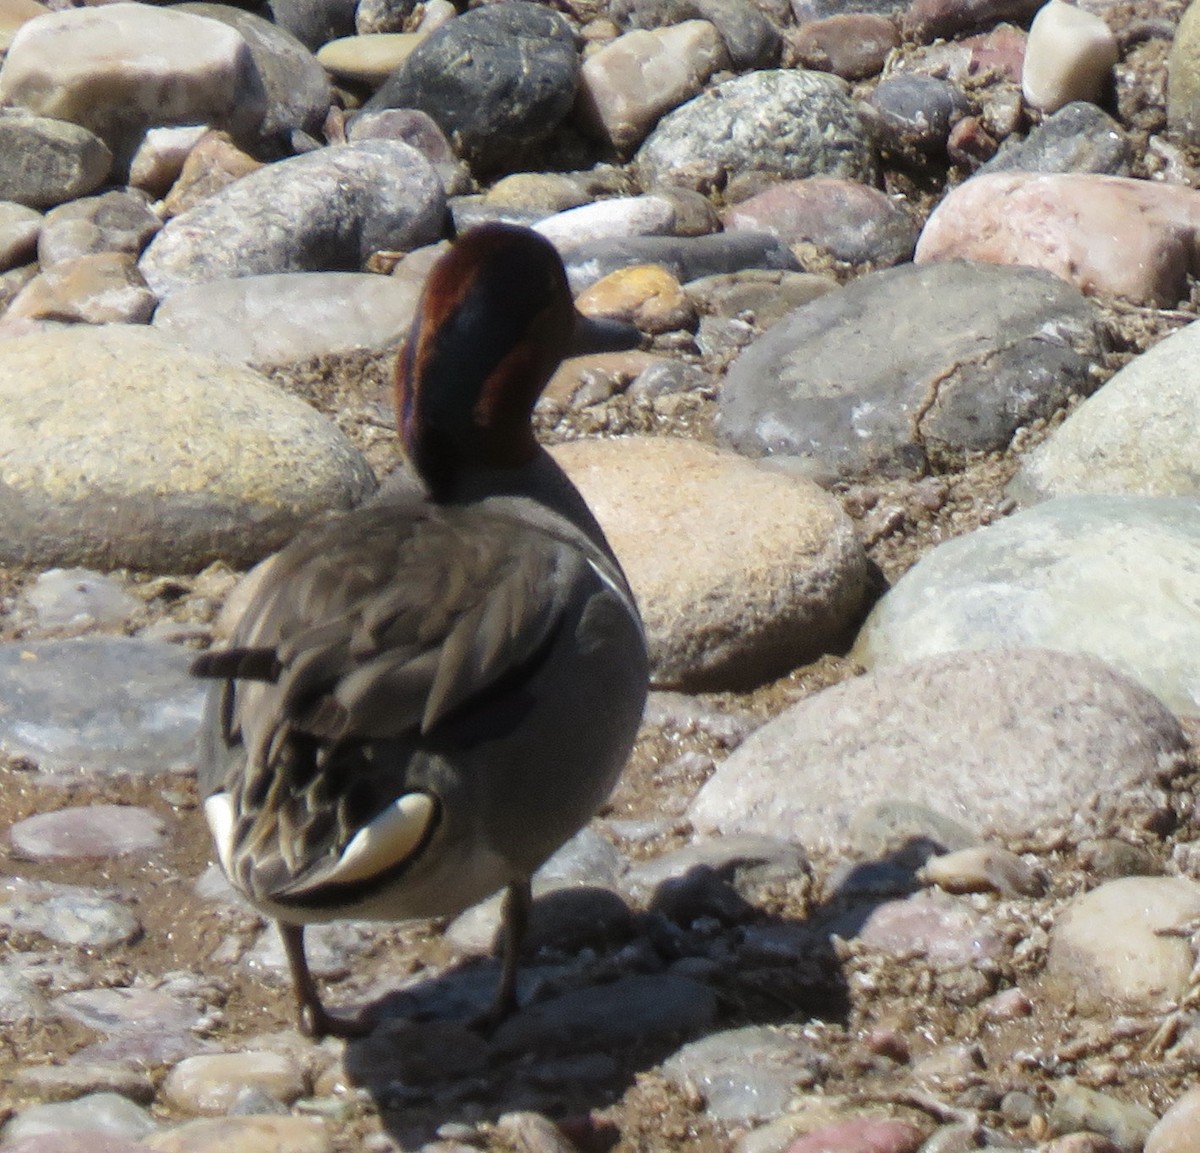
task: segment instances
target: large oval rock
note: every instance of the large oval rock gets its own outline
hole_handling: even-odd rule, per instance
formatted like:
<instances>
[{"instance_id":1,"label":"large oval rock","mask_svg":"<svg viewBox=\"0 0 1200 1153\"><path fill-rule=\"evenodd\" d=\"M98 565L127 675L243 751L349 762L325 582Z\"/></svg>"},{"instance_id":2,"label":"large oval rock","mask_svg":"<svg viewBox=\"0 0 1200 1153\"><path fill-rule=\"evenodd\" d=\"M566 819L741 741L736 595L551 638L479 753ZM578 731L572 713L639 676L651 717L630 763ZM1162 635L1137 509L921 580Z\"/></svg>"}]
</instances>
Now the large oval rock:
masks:
<instances>
[{"instance_id":1,"label":"large oval rock","mask_svg":"<svg viewBox=\"0 0 1200 1153\"><path fill-rule=\"evenodd\" d=\"M1071 394L1091 391L1090 366L1101 355L1096 312L1078 290L1032 270L953 263L920 267L906 265L864 277L797 310L749 346L732 365L720 397L717 434L723 442L748 455L778 454L797 457L819 475L837 479L867 475L922 476L941 461L972 451L1003 449L1019 426L1063 406Z\"/></svg>"},{"instance_id":2,"label":"large oval rock","mask_svg":"<svg viewBox=\"0 0 1200 1153\"><path fill-rule=\"evenodd\" d=\"M162 297L182 286L249 275L284 272L360 270L373 251L408 250L438 239L445 219L444 188L430 162L412 146L395 141L371 140L358 143L333 146L263 167L250 173L168 222L143 254L139 267L149 286Z\"/></svg>"},{"instance_id":3,"label":"large oval rock","mask_svg":"<svg viewBox=\"0 0 1200 1153\"><path fill-rule=\"evenodd\" d=\"M730 689L759 683L840 646L861 612L868 583L866 557L852 525L837 502L810 482L763 469L734 455L689 440L637 437L573 442L555 448L554 455L582 491L626 570L646 623L655 683L690 689Z\"/></svg>"},{"instance_id":4,"label":"large oval rock","mask_svg":"<svg viewBox=\"0 0 1200 1153\"><path fill-rule=\"evenodd\" d=\"M1026 457L1008 492L1018 499L1027 501L1081 493L1200 497L1200 324L1193 322L1155 345L1116 373L1103 388L1078 407L1048 440Z\"/></svg>"},{"instance_id":5,"label":"large oval rock","mask_svg":"<svg viewBox=\"0 0 1200 1153\"><path fill-rule=\"evenodd\" d=\"M826 74L796 70L766 70L727 80L666 115L639 149L635 158L644 186L676 184L706 192L728 190L733 182L747 177L793 179L816 175L828 175L874 183L876 162L869 136L843 82Z\"/></svg>"},{"instance_id":6,"label":"large oval rock","mask_svg":"<svg viewBox=\"0 0 1200 1153\"><path fill-rule=\"evenodd\" d=\"M1093 801L1156 783L1162 765L1187 747L1175 716L1150 694L1096 658L1041 650L959 653L883 669L806 698L749 736L717 769L694 800L688 816L701 832L791 837L810 848L822 845L844 850L855 845L867 810L920 806L976 834L1020 835L1088 812Z\"/></svg>"},{"instance_id":7,"label":"large oval rock","mask_svg":"<svg viewBox=\"0 0 1200 1153\"><path fill-rule=\"evenodd\" d=\"M428 113L444 130L462 157L476 170L485 171L512 166L523 151L550 135L572 109L579 81L579 61L570 24L553 10L522 0L479 7L443 25L422 42L363 108L367 111L384 108L416 108Z\"/></svg>"},{"instance_id":8,"label":"large oval rock","mask_svg":"<svg viewBox=\"0 0 1200 1153\"><path fill-rule=\"evenodd\" d=\"M114 163L111 151L95 134L80 126L47 117L0 115L0 154L6 158L0 169L0 199L36 208L44 208L64 203L93 191L106 179Z\"/></svg>"},{"instance_id":9,"label":"large oval rock","mask_svg":"<svg viewBox=\"0 0 1200 1153\"><path fill-rule=\"evenodd\" d=\"M0 69L0 97L41 115L74 123L90 129L111 148L119 166L126 166L148 127L204 123L228 129L237 137L255 134L266 110L266 95L248 43L232 28L194 15L139 3L117 3L99 7L72 8L43 15L22 25Z\"/></svg>"},{"instance_id":10,"label":"large oval rock","mask_svg":"<svg viewBox=\"0 0 1200 1153\"><path fill-rule=\"evenodd\" d=\"M878 602L860 633L852 655L871 668L956 650L1037 646L1097 654L1157 695L1170 707L1186 715L1200 710L1200 503L1182 498L1075 496L1046 502L997 524L944 543L925 556Z\"/></svg>"},{"instance_id":11,"label":"large oval rock","mask_svg":"<svg viewBox=\"0 0 1200 1153\"><path fill-rule=\"evenodd\" d=\"M304 403L277 390L256 373L189 352L156 331L114 326L40 332L0 342L0 553L4 563L124 565L161 572L192 570L218 558L245 565L280 547L304 523L322 510L356 505L374 489L374 478L364 459L332 424Z\"/></svg>"}]
</instances>

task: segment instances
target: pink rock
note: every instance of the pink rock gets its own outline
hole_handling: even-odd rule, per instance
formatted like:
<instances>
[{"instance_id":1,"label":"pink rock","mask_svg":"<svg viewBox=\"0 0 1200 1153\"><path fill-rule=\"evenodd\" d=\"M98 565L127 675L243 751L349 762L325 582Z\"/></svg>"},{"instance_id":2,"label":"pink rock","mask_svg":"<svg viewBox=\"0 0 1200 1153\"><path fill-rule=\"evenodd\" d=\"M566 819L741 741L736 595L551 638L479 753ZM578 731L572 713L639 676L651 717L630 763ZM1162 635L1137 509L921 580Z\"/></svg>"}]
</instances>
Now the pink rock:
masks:
<instances>
[{"instance_id":1,"label":"pink rock","mask_svg":"<svg viewBox=\"0 0 1200 1153\"><path fill-rule=\"evenodd\" d=\"M860 79L878 74L882 68L888 53L900 44L899 32L892 20L874 13L843 13L812 21L800 26L791 38L791 62L813 69L831 72L846 79Z\"/></svg>"},{"instance_id":2,"label":"pink rock","mask_svg":"<svg viewBox=\"0 0 1200 1153\"><path fill-rule=\"evenodd\" d=\"M1144 1146L1145 1153L1197 1153L1200 1149L1200 1088L1192 1088L1175 1101L1149 1133Z\"/></svg>"},{"instance_id":3,"label":"pink rock","mask_svg":"<svg viewBox=\"0 0 1200 1153\"><path fill-rule=\"evenodd\" d=\"M912 1153L920 1147L925 1138L924 1132L915 1125L905 1121L890 1119L858 1118L824 1127L799 1138L788 1147L787 1153Z\"/></svg>"},{"instance_id":4,"label":"pink rock","mask_svg":"<svg viewBox=\"0 0 1200 1153\"><path fill-rule=\"evenodd\" d=\"M9 832L11 843L19 854L32 859L61 858L100 858L156 849L163 845L166 835L165 822L147 809L126 805L98 804L64 809L32 816L13 825Z\"/></svg>"},{"instance_id":5,"label":"pink rock","mask_svg":"<svg viewBox=\"0 0 1200 1153\"><path fill-rule=\"evenodd\" d=\"M935 964L970 965L984 959L997 957L1002 951L1001 942L992 931L982 924L978 914L965 902L947 897L934 891L923 891L909 898L884 902L873 909L859 931L858 938L866 947L895 956L922 954Z\"/></svg>"},{"instance_id":6,"label":"pink rock","mask_svg":"<svg viewBox=\"0 0 1200 1153\"><path fill-rule=\"evenodd\" d=\"M1087 293L1122 297L1142 305L1172 306L1187 294L1186 275L1197 270L1196 237L1200 222L1200 192L1187 188L1121 177L1089 174L1012 173L978 175L951 192L931 215L917 244L915 261L963 260L1033 266L1054 273Z\"/></svg>"},{"instance_id":7,"label":"pink rock","mask_svg":"<svg viewBox=\"0 0 1200 1153\"><path fill-rule=\"evenodd\" d=\"M725 211L724 224L727 230L770 231L789 244L808 243L828 252L835 259L849 263L893 264L909 259L917 231L912 218L881 192L858 182L823 176L777 184Z\"/></svg>"}]
</instances>

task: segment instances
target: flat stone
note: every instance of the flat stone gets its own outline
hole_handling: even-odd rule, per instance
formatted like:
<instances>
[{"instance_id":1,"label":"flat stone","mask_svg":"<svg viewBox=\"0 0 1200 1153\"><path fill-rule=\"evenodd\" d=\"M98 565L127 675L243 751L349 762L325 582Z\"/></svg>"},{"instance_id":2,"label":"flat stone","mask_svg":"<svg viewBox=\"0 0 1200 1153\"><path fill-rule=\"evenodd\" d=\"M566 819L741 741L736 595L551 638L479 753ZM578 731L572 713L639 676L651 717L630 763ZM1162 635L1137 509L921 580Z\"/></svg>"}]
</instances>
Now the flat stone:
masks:
<instances>
[{"instance_id":1,"label":"flat stone","mask_svg":"<svg viewBox=\"0 0 1200 1153\"><path fill-rule=\"evenodd\" d=\"M82 568L54 568L41 573L23 592L22 601L30 610L41 628L80 628L118 625L130 619L144 603L128 592L125 583L113 576Z\"/></svg>"},{"instance_id":2,"label":"flat stone","mask_svg":"<svg viewBox=\"0 0 1200 1153\"><path fill-rule=\"evenodd\" d=\"M316 54L316 59L330 73L343 79L379 87L405 62L425 36L407 32L377 32L372 34L338 38L323 45Z\"/></svg>"},{"instance_id":3,"label":"flat stone","mask_svg":"<svg viewBox=\"0 0 1200 1153\"><path fill-rule=\"evenodd\" d=\"M46 1102L60 1100L67 1101L98 1092L118 1093L140 1105L151 1105L155 1095L154 1082L143 1072L113 1064L72 1062L64 1065L38 1066L27 1066L17 1071L14 1080L23 1092Z\"/></svg>"},{"instance_id":4,"label":"flat stone","mask_svg":"<svg viewBox=\"0 0 1200 1153\"><path fill-rule=\"evenodd\" d=\"M361 348L382 349L395 345L409 332L421 286L405 278L346 272L295 272L242 277L180 288L159 305L152 324L178 343L242 364L267 365L305 360L319 355Z\"/></svg>"},{"instance_id":5,"label":"flat stone","mask_svg":"<svg viewBox=\"0 0 1200 1153\"><path fill-rule=\"evenodd\" d=\"M916 1124L898 1119L861 1117L851 1119L819 1128L801 1137L788 1147L787 1153L917 1153L918 1149L933 1151L925 1144L926 1132Z\"/></svg>"},{"instance_id":6,"label":"flat stone","mask_svg":"<svg viewBox=\"0 0 1200 1153\"><path fill-rule=\"evenodd\" d=\"M1185 746L1177 721L1160 702L1095 658L1036 650L1005 652L967 652L888 668L829 688L795 705L750 735L717 769L697 795L688 813L695 827L705 834L746 834L794 839L809 848L824 845L845 851L856 838L855 817L861 806L894 799L923 806L973 832L1015 836L1086 813L1095 800L1120 789L1153 788L1160 772Z\"/></svg>"},{"instance_id":7,"label":"flat stone","mask_svg":"<svg viewBox=\"0 0 1200 1153\"><path fill-rule=\"evenodd\" d=\"M538 222L533 228L557 246L599 241L611 237L671 235L675 222L675 209L667 198L651 194L637 197L615 197L568 209Z\"/></svg>"},{"instance_id":8,"label":"flat stone","mask_svg":"<svg viewBox=\"0 0 1200 1153\"><path fill-rule=\"evenodd\" d=\"M1200 566L1200 510L1193 499L1080 495L1047 502L998 523L935 547L884 596L861 629L852 656L868 667L881 667L957 650L1044 647L1098 655L1183 715L1200 709L1200 606L1196 602L1194 574Z\"/></svg>"},{"instance_id":9,"label":"flat stone","mask_svg":"<svg viewBox=\"0 0 1200 1153\"><path fill-rule=\"evenodd\" d=\"M110 804L95 804L62 809L25 818L9 827L9 837L14 851L29 860L59 859L82 860L151 852L165 847L167 828L164 821L149 810L135 806Z\"/></svg>"},{"instance_id":10,"label":"flat stone","mask_svg":"<svg viewBox=\"0 0 1200 1153\"><path fill-rule=\"evenodd\" d=\"M266 107L265 92L250 49L241 34L217 22L183 12L136 3L116 3L100 7L71 9L47 14L27 23L16 37L0 71L0 96L37 114L81 125L104 140L124 171L148 127L203 123L230 129L236 136L254 134L261 124ZM144 51L147 43L154 44L154 52Z\"/></svg>"},{"instance_id":11,"label":"flat stone","mask_svg":"<svg viewBox=\"0 0 1200 1153\"><path fill-rule=\"evenodd\" d=\"M876 163L865 127L846 93L844 83L825 74L804 71L766 70L725 81L666 115L638 150L634 161L644 184L677 184L705 192L722 191L731 197L740 181L761 175L772 179L794 179L825 174L873 183Z\"/></svg>"},{"instance_id":12,"label":"flat stone","mask_svg":"<svg viewBox=\"0 0 1200 1153\"><path fill-rule=\"evenodd\" d=\"M1057 1001L1067 1001L1089 1014L1111 1015L1114 1003L1134 1012L1157 1012L1181 998L1187 990L1194 958L1187 937L1169 932L1190 923L1200 912L1200 885L1180 877L1128 877L1109 881L1081 896L1074 898L1057 918L1051 931L1045 978L1047 992Z\"/></svg>"},{"instance_id":13,"label":"flat stone","mask_svg":"<svg viewBox=\"0 0 1200 1153\"><path fill-rule=\"evenodd\" d=\"M660 686L723 688L758 683L834 649L859 612L868 579L861 545L841 507L813 484L765 470L727 453L690 441L666 438L623 438L558 445L553 453L582 492L607 534L629 577L646 624L654 681ZM681 474L689 477L686 489L675 482Z\"/></svg>"},{"instance_id":14,"label":"flat stone","mask_svg":"<svg viewBox=\"0 0 1200 1153\"><path fill-rule=\"evenodd\" d=\"M58 1131L87 1132L91 1135L119 1137L135 1141L152 1134L159 1126L145 1109L117 1093L103 1092L84 1096L72 1101L28 1106L6 1123L0 1133L6 1144Z\"/></svg>"},{"instance_id":15,"label":"flat stone","mask_svg":"<svg viewBox=\"0 0 1200 1153\"><path fill-rule=\"evenodd\" d=\"M952 262L918 267L910 264L867 275L800 308L753 342L732 364L719 398L718 440L746 455L782 455L819 479L840 480L873 475L920 477L935 469L939 461L960 459L965 453L1005 448L1020 425L1058 410L1072 394L1092 390L1091 367L1102 356L1097 314L1078 291L1031 270Z\"/></svg>"},{"instance_id":16,"label":"flat stone","mask_svg":"<svg viewBox=\"0 0 1200 1153\"><path fill-rule=\"evenodd\" d=\"M442 183L428 160L408 144L387 140L371 140L333 146L268 165L242 177L168 222L143 254L139 266L150 287L162 297L186 285L257 274L306 271L360 271L374 251L410 250L439 238L446 208Z\"/></svg>"},{"instance_id":17,"label":"flat stone","mask_svg":"<svg viewBox=\"0 0 1200 1153\"><path fill-rule=\"evenodd\" d=\"M1072 412L1044 443L1023 458L1021 465L1008 493L1024 503L1050 498L1084 493L1192 497L1200 496L1200 471L1195 452L1200 434L1200 324L1192 323L1171 334L1119 370L1106 385Z\"/></svg>"},{"instance_id":18,"label":"flat stone","mask_svg":"<svg viewBox=\"0 0 1200 1153\"><path fill-rule=\"evenodd\" d=\"M305 1093L307 1086L302 1070L291 1060L276 1052L246 1050L240 1052L217 1054L200 1054L186 1058L173 1067L163 1084L162 1093L169 1103L187 1114L224 1116L231 1111L246 1090L253 1090L287 1106Z\"/></svg>"},{"instance_id":19,"label":"flat stone","mask_svg":"<svg viewBox=\"0 0 1200 1153\"><path fill-rule=\"evenodd\" d=\"M32 882L13 878L0 885L0 924L17 933L35 933L55 943L99 949L130 942L140 935L143 926L125 905L78 886Z\"/></svg>"},{"instance_id":20,"label":"flat stone","mask_svg":"<svg viewBox=\"0 0 1200 1153\"><path fill-rule=\"evenodd\" d=\"M188 571L219 557L244 565L276 550L319 511L356 505L374 489L374 478L362 457L332 424L303 402L286 395L252 372L188 351L162 334L123 325L37 333L0 342L0 453L6 484L0 499L0 552L6 563L124 565L156 571ZM76 404L78 364L89 364L89 405Z\"/></svg>"}]
</instances>

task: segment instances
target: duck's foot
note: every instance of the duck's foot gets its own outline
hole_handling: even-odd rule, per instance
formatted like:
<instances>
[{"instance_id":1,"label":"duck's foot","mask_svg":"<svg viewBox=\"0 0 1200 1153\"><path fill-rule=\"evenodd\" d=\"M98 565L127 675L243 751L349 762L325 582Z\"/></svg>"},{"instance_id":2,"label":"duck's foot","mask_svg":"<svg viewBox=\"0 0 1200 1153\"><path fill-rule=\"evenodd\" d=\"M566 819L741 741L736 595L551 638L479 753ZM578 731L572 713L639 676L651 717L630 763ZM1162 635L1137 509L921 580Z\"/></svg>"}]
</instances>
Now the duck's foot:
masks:
<instances>
[{"instance_id":1,"label":"duck's foot","mask_svg":"<svg viewBox=\"0 0 1200 1153\"><path fill-rule=\"evenodd\" d=\"M347 1038L363 1037L372 1033L376 1023L372 1014L364 1012L349 1018L332 1015L325 1009L307 963L303 937L304 927L280 922L278 926L289 964L297 1013L297 1027L302 1034L317 1041L327 1036Z\"/></svg>"},{"instance_id":2,"label":"duck's foot","mask_svg":"<svg viewBox=\"0 0 1200 1153\"><path fill-rule=\"evenodd\" d=\"M532 902L531 884L528 878L508 885L503 908L503 944L501 977L491 1007L469 1020L468 1027L488 1036L518 1009L517 982L521 948L528 926Z\"/></svg>"}]
</instances>

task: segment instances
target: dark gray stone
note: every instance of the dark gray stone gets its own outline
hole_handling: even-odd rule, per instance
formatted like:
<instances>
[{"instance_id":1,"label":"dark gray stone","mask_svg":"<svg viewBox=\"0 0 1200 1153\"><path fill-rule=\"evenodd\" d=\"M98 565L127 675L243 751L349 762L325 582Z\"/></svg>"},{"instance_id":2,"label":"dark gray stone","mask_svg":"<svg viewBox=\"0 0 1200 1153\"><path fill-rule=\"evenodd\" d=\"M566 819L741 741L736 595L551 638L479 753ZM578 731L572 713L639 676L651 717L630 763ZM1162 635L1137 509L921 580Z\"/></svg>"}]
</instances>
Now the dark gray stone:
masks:
<instances>
[{"instance_id":1,"label":"dark gray stone","mask_svg":"<svg viewBox=\"0 0 1200 1153\"><path fill-rule=\"evenodd\" d=\"M99 137L82 127L62 121L42 117L0 114L0 153L5 159L0 168L0 199L36 208L47 208L88 194L101 185L109 174L113 163L112 153Z\"/></svg>"},{"instance_id":2,"label":"dark gray stone","mask_svg":"<svg viewBox=\"0 0 1200 1153\"><path fill-rule=\"evenodd\" d=\"M161 220L150 208L147 198L134 192L115 190L93 197L88 197L60 205L46 214L38 244L38 257L43 267L92 253L117 252L138 256L152 236L161 228Z\"/></svg>"},{"instance_id":3,"label":"dark gray stone","mask_svg":"<svg viewBox=\"0 0 1200 1153\"><path fill-rule=\"evenodd\" d=\"M979 172L1020 171L1054 173L1074 172L1128 175L1133 149L1131 140L1116 120L1091 102L1077 101L1065 106L1032 130L1024 140L1006 142L994 158L981 168Z\"/></svg>"},{"instance_id":4,"label":"dark gray stone","mask_svg":"<svg viewBox=\"0 0 1200 1153\"><path fill-rule=\"evenodd\" d=\"M826 74L799 70L765 70L732 79L714 87L666 115L639 149L634 160L644 186L676 184L706 192L723 191L730 195L738 184L775 179L797 179L817 175L831 175L874 183L876 160L870 135L842 80Z\"/></svg>"},{"instance_id":5,"label":"dark gray stone","mask_svg":"<svg viewBox=\"0 0 1200 1153\"><path fill-rule=\"evenodd\" d=\"M251 12L228 5L196 0L174 6L178 10L210 18L232 27L244 37L260 74L267 102L260 133L264 140L283 140L294 130L315 134L319 133L331 103L332 91L328 76L304 42L280 23L272 23ZM339 10L329 5L330 12Z\"/></svg>"},{"instance_id":6,"label":"dark gray stone","mask_svg":"<svg viewBox=\"0 0 1200 1153\"><path fill-rule=\"evenodd\" d=\"M883 78L867 102L879 115L881 146L886 150L901 152L913 149L922 153L943 152L952 126L969 108L968 101L958 86L947 80L931 76L902 73Z\"/></svg>"},{"instance_id":7,"label":"dark gray stone","mask_svg":"<svg viewBox=\"0 0 1200 1153\"><path fill-rule=\"evenodd\" d=\"M1090 370L1101 351L1095 308L1077 289L1048 274L1025 268L955 263L904 266L869 275L802 308L758 338L732 365L720 397L718 438L748 455L791 455L819 475L833 479L874 475L917 477L968 452L1005 448L1018 426L1063 407L1070 395L1089 392L1094 386Z\"/></svg>"},{"instance_id":8,"label":"dark gray stone","mask_svg":"<svg viewBox=\"0 0 1200 1153\"><path fill-rule=\"evenodd\" d=\"M724 42L733 68L739 72L774 67L778 62L781 50L781 37L778 30L762 12L747 0L633 0L616 6L614 18L625 19L636 28L649 29L669 27L690 19L706 19L716 27Z\"/></svg>"},{"instance_id":9,"label":"dark gray stone","mask_svg":"<svg viewBox=\"0 0 1200 1153\"><path fill-rule=\"evenodd\" d=\"M527 0L513 0L472 10L440 27L420 45L364 106L364 111L409 107L425 111L442 127L462 158L478 173L513 167L532 146L548 137L572 109L579 80L579 61L571 28L563 17Z\"/></svg>"},{"instance_id":10,"label":"dark gray stone","mask_svg":"<svg viewBox=\"0 0 1200 1153\"><path fill-rule=\"evenodd\" d=\"M315 50L331 40L354 34L357 0L267 0L275 24L288 32L310 50Z\"/></svg>"}]
</instances>

